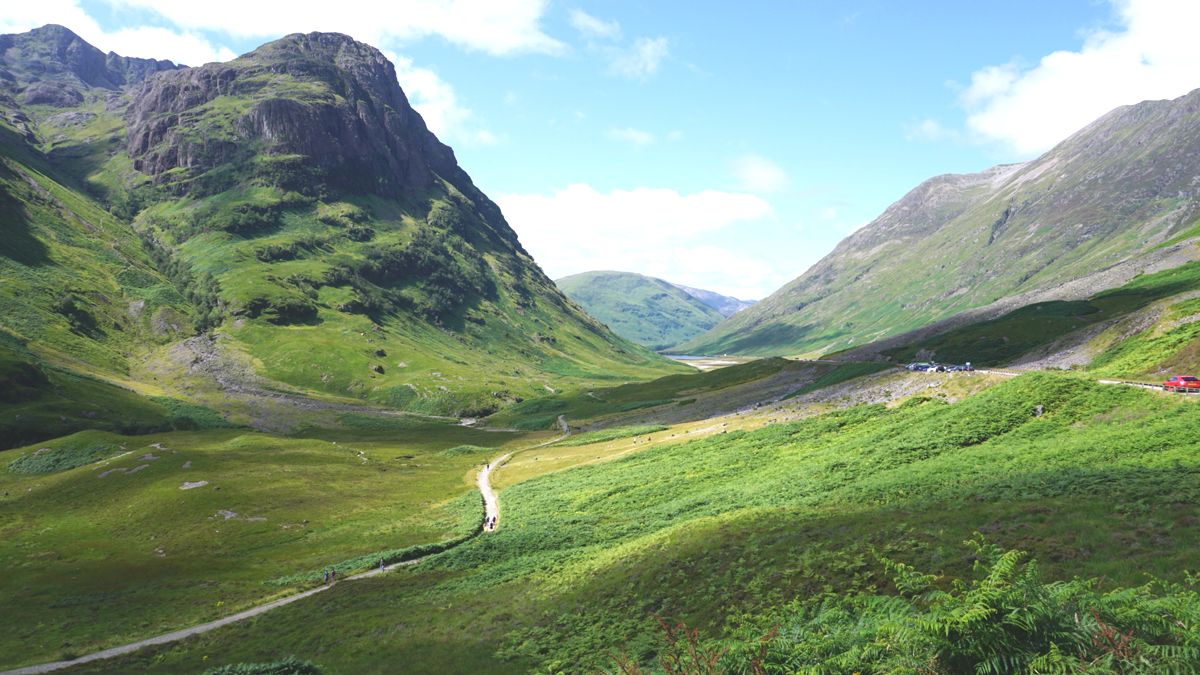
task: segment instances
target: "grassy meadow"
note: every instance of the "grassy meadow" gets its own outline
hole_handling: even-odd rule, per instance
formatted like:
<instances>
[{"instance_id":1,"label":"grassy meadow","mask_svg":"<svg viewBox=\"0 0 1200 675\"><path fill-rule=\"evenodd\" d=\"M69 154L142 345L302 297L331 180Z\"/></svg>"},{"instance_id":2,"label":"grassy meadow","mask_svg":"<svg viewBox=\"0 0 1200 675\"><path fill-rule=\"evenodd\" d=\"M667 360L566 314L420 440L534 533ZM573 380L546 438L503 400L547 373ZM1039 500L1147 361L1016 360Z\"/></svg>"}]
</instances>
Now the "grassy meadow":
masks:
<instances>
[{"instance_id":1,"label":"grassy meadow","mask_svg":"<svg viewBox=\"0 0 1200 675\"><path fill-rule=\"evenodd\" d=\"M417 565L184 643L140 652L104 666L164 672L195 671L217 663L269 661L293 654L335 673L350 670L565 671L615 669L619 656L652 667L669 649L655 616L697 628L698 639L754 651L748 627L797 622L820 629L796 608L824 599L853 608L850 598L903 595L888 560L934 574L927 583L953 592L952 579L970 577L981 556L962 543L979 533L991 546L1028 551L1047 583L1085 577L1099 592L1142 585L1148 576L1186 584L1200 534L1200 454L1191 438L1200 437L1195 399L1096 383L1079 375L1041 373L1008 380L953 404L916 395L894 405L860 405L796 421L691 440L671 439L604 461L526 479L503 490L504 528ZM820 654L790 638L772 648ZM1175 602L1183 612L1193 600L1181 589Z\"/></svg>"},{"instance_id":2,"label":"grassy meadow","mask_svg":"<svg viewBox=\"0 0 1200 675\"><path fill-rule=\"evenodd\" d=\"M134 436L88 431L4 453L0 481L0 564L5 568L4 603L22 610L0 612L2 667L45 661L85 653L218 618L319 580L321 569L336 565L343 574L373 566L382 553L393 559L404 548L458 538L477 530L481 517L480 497L474 486L474 470L491 455L446 452L465 443L498 448L518 442L519 434L389 419L380 430L319 431L308 437L285 438L239 429L175 432Z\"/></svg>"}]
</instances>

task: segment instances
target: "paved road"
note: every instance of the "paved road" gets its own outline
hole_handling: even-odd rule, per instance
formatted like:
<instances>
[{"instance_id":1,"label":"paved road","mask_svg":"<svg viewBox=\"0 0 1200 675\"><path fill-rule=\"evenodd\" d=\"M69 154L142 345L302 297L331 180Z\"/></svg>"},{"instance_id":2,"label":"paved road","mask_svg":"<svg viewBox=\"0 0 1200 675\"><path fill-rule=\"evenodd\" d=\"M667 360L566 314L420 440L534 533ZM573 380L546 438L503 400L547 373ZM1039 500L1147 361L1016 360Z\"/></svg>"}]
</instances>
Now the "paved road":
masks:
<instances>
[{"instance_id":1,"label":"paved road","mask_svg":"<svg viewBox=\"0 0 1200 675\"><path fill-rule=\"evenodd\" d=\"M325 585L269 602L217 620L82 656L75 659L29 666L2 672L0 675L30 675L50 672L77 665L111 658L131 653L146 647L174 642L211 631L215 629L261 615L272 610L329 590L335 585ZM513 453L508 453L487 464L477 475L477 484L485 502L485 532L494 531L499 523L499 499L490 484L490 474L511 457ZM353 581L378 575L392 568L413 565L431 556L419 558L372 570L348 577L344 581ZM563 439L571 434L564 417L560 416L557 421L563 435L548 441L525 449L540 448ZM495 524L487 525L495 518Z\"/></svg>"}]
</instances>

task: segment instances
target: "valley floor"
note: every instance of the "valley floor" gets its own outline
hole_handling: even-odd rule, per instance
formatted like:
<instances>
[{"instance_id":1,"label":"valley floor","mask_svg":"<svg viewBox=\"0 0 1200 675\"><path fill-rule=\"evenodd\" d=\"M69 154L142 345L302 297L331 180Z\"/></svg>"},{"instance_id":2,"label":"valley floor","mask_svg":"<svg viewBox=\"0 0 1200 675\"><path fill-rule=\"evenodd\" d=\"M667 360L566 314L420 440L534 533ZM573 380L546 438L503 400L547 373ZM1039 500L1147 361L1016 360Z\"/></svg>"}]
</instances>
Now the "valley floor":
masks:
<instances>
[{"instance_id":1,"label":"valley floor","mask_svg":"<svg viewBox=\"0 0 1200 675\"><path fill-rule=\"evenodd\" d=\"M1092 376L1066 373L859 373L834 364L757 363L754 378L726 368L677 385L659 382L581 396L568 423L586 429L565 440L410 421L388 421L390 428L309 439L285 439L233 430L128 438L103 436L69 439L76 453L83 441L117 445L111 457L53 474L4 474L5 543L0 545L16 600L30 611L5 629L7 666L61 658L217 617L319 581L321 569L338 559L358 565L383 550L453 538L479 526L479 496L470 487L479 463L512 453L490 476L504 498L503 528L386 575L364 579L194 638L72 668L70 672L200 672L222 663L273 662L293 655L331 671L445 672L613 669L623 658L650 664L670 650L655 617L694 626L704 640L730 636L793 603L831 593L841 598L891 587L883 557L953 578L969 575L975 554L961 544L979 532L992 544L1029 551L1049 579L1092 578L1103 588L1137 585L1148 575L1177 582L1198 553L1200 449L1190 443L1163 443L1163 438L1197 437L1196 398L1097 383ZM107 505L101 518L71 518L88 498ZM210 489L180 490L204 479Z\"/></svg>"}]
</instances>

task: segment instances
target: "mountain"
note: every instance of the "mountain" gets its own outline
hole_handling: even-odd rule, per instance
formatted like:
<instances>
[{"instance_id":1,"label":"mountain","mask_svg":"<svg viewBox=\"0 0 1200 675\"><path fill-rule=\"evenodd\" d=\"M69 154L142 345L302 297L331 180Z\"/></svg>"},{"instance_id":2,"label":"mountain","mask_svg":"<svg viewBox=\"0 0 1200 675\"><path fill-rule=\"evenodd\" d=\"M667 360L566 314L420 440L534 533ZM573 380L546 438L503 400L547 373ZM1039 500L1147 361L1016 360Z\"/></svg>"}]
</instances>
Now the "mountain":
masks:
<instances>
[{"instance_id":1,"label":"mountain","mask_svg":"<svg viewBox=\"0 0 1200 675\"><path fill-rule=\"evenodd\" d=\"M691 287L679 284L672 284L708 306L716 310L724 317L728 317L753 305L756 301L741 300L730 296L726 296L715 292Z\"/></svg>"},{"instance_id":2,"label":"mountain","mask_svg":"<svg viewBox=\"0 0 1200 675\"><path fill-rule=\"evenodd\" d=\"M569 276L555 281L560 290L620 336L655 350L664 350L710 329L726 318L724 314L683 288L659 279L628 272L594 271ZM706 291L697 291L715 297L725 297Z\"/></svg>"},{"instance_id":3,"label":"mountain","mask_svg":"<svg viewBox=\"0 0 1200 675\"><path fill-rule=\"evenodd\" d=\"M1115 109L1031 162L998 166L977 174L939 176L924 182L838 246L808 271L753 307L679 348L695 353L823 354L892 336L968 312L971 320L992 318L1020 306L1044 300L1084 299L1098 290L1122 285L1138 274L1172 267L1197 257L1194 241L1200 234L1200 96L1199 90L1171 101L1151 101Z\"/></svg>"},{"instance_id":4,"label":"mountain","mask_svg":"<svg viewBox=\"0 0 1200 675\"><path fill-rule=\"evenodd\" d=\"M529 256L495 204L482 193L408 102L390 63L378 50L336 33L292 34L229 62L187 69L168 62L104 54L61 26L0 37L0 370L50 382L50 372L86 377L143 393L188 398L213 384L217 402L249 389L360 400L426 413L479 415L549 390L677 372L679 367L613 334L566 299ZM72 429L73 419L105 417L75 405L57 433Z\"/></svg>"}]
</instances>

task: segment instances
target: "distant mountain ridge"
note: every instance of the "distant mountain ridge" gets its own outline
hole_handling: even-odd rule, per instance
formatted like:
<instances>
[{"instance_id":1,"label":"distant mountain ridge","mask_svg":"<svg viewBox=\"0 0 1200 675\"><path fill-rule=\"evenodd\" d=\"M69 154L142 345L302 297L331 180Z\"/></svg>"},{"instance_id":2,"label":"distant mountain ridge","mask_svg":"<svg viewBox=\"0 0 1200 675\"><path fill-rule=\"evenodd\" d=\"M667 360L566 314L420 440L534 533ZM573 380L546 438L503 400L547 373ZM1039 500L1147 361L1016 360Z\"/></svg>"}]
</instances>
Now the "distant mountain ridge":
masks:
<instances>
[{"instance_id":1,"label":"distant mountain ridge","mask_svg":"<svg viewBox=\"0 0 1200 675\"><path fill-rule=\"evenodd\" d=\"M726 318L753 305L758 301L752 300L743 300L711 291L691 287L680 284L671 284L680 289L721 313Z\"/></svg>"},{"instance_id":2,"label":"distant mountain ridge","mask_svg":"<svg viewBox=\"0 0 1200 675\"><path fill-rule=\"evenodd\" d=\"M611 271L592 271L569 276L556 281L557 286L588 313L625 338L654 350L666 350L717 325L725 318L724 314L678 285L663 280L634 273ZM705 291L697 291L718 298L725 297Z\"/></svg>"},{"instance_id":3,"label":"distant mountain ridge","mask_svg":"<svg viewBox=\"0 0 1200 675\"><path fill-rule=\"evenodd\" d=\"M784 354L821 355L884 339L968 312L973 320L992 317L1021 305L1045 299L1084 299L1099 289L1120 286L1139 273L1169 268L1198 257L1193 241L1200 233L1200 94L1198 90L1172 101L1151 101L1115 109L1031 162L998 166L976 174L937 176L919 185L799 277L754 306L680 347L695 353Z\"/></svg>"}]
</instances>

